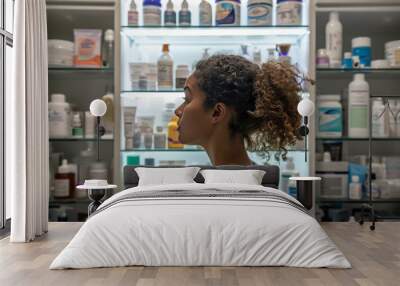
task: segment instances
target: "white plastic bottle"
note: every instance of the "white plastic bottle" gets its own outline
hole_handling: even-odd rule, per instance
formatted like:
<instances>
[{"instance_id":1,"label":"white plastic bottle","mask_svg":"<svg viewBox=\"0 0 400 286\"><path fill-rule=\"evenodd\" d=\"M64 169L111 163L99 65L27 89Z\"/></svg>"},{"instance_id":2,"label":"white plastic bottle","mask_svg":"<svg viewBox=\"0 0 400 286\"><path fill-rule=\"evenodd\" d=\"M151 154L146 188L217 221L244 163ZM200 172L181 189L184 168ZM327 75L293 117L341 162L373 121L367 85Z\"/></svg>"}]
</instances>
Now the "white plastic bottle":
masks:
<instances>
[{"instance_id":1,"label":"white plastic bottle","mask_svg":"<svg viewBox=\"0 0 400 286\"><path fill-rule=\"evenodd\" d=\"M173 61L170 55L169 54L169 45L167 44L163 44L162 52L163 52L157 63L158 70L157 74L158 78L158 88L161 90L169 90L173 89Z\"/></svg>"},{"instance_id":2,"label":"white plastic bottle","mask_svg":"<svg viewBox=\"0 0 400 286\"><path fill-rule=\"evenodd\" d=\"M167 26L171 27L172 26L176 26L176 12L175 12L172 0L169 0L167 3L167 8L164 13L164 25Z\"/></svg>"},{"instance_id":3,"label":"white plastic bottle","mask_svg":"<svg viewBox=\"0 0 400 286\"><path fill-rule=\"evenodd\" d=\"M212 26L212 8L210 2L209 4L207 0L202 0L200 4L199 5L199 25L202 26Z\"/></svg>"},{"instance_id":4,"label":"white plastic bottle","mask_svg":"<svg viewBox=\"0 0 400 286\"><path fill-rule=\"evenodd\" d=\"M349 199L356 200L360 200L362 197L362 188L359 177L356 175L354 175L353 174L351 183L349 185Z\"/></svg>"},{"instance_id":5,"label":"white plastic bottle","mask_svg":"<svg viewBox=\"0 0 400 286\"><path fill-rule=\"evenodd\" d=\"M70 127L70 106L65 100L65 94L51 94L51 101L48 105L49 121L49 138L61 138L70 137L72 134L72 130Z\"/></svg>"},{"instance_id":6,"label":"white plastic bottle","mask_svg":"<svg viewBox=\"0 0 400 286\"><path fill-rule=\"evenodd\" d=\"M326 48L328 52L331 67L336 67L336 68L341 66L342 48L342 38L343 28L341 23L339 19L339 14L336 12L330 12L330 18L326 26L325 33L326 31Z\"/></svg>"},{"instance_id":7,"label":"white plastic bottle","mask_svg":"<svg viewBox=\"0 0 400 286\"><path fill-rule=\"evenodd\" d=\"M364 138L369 136L369 84L365 80L365 74L355 74L353 81L349 84L348 121L348 132L349 137L358 138Z\"/></svg>"},{"instance_id":8,"label":"white plastic bottle","mask_svg":"<svg viewBox=\"0 0 400 286\"><path fill-rule=\"evenodd\" d=\"M161 1L159 0L144 0L143 3L143 24L146 26L160 26L161 24Z\"/></svg>"},{"instance_id":9,"label":"white plastic bottle","mask_svg":"<svg viewBox=\"0 0 400 286\"><path fill-rule=\"evenodd\" d=\"M128 26L138 26L138 20L139 18L137 8L135 1L136 0L131 0L130 7L128 11Z\"/></svg>"},{"instance_id":10,"label":"white plastic bottle","mask_svg":"<svg viewBox=\"0 0 400 286\"><path fill-rule=\"evenodd\" d=\"M114 67L114 31L111 29L107 29L104 35L104 47L102 53L103 62L103 66L110 68Z\"/></svg>"},{"instance_id":11,"label":"white plastic bottle","mask_svg":"<svg viewBox=\"0 0 400 286\"><path fill-rule=\"evenodd\" d=\"M385 106L381 98L378 98L373 101L372 108L372 136L375 137L381 137L379 138L389 137L389 112L390 112Z\"/></svg>"},{"instance_id":12,"label":"white plastic bottle","mask_svg":"<svg viewBox=\"0 0 400 286\"><path fill-rule=\"evenodd\" d=\"M183 0L181 7L181 9L179 12L179 25L182 26L190 26L191 24L191 14L187 0Z\"/></svg>"}]
</instances>

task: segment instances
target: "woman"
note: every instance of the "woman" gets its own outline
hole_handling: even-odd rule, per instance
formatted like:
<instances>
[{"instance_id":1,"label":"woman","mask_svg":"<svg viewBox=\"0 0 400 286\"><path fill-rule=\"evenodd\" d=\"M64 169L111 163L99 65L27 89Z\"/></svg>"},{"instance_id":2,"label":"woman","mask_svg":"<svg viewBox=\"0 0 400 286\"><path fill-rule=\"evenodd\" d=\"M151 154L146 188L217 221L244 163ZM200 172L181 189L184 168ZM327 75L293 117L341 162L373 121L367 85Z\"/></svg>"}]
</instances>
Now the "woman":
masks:
<instances>
[{"instance_id":1,"label":"woman","mask_svg":"<svg viewBox=\"0 0 400 286\"><path fill-rule=\"evenodd\" d=\"M252 163L245 149L269 153L268 150L278 150L284 159L286 155L286 146L295 144L296 139L301 138L298 131L301 124L301 117L297 111L297 106L300 100L299 94L301 90L300 76L294 68L286 64L275 62L266 62L261 68L257 65L240 56L230 55L215 55L198 63L195 70L186 81L184 102L174 112L179 118L179 139L183 144L200 145L205 149L213 165L251 165Z\"/></svg>"}]
</instances>

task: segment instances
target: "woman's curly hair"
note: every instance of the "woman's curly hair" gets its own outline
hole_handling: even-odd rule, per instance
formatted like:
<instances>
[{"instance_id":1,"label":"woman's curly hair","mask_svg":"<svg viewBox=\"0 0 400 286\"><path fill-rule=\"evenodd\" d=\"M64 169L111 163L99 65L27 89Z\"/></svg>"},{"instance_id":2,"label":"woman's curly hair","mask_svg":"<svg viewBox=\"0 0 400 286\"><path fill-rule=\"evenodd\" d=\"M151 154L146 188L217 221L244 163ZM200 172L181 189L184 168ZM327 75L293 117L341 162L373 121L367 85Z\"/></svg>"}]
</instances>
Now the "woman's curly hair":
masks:
<instances>
[{"instance_id":1,"label":"woman's curly hair","mask_svg":"<svg viewBox=\"0 0 400 286\"><path fill-rule=\"evenodd\" d=\"M276 159L286 159L287 147L295 144L297 139L302 139L299 130L301 123L301 117L297 110L297 106L300 100L301 85L304 80L299 71L291 65L274 61L268 61L260 67L241 56L233 55L214 55L207 59L198 62L194 74L200 88L206 94L205 108L211 108L219 101L234 109L234 116L230 123L231 135L240 133L245 140L247 148L269 158L269 151L277 151L275 155Z\"/></svg>"}]
</instances>

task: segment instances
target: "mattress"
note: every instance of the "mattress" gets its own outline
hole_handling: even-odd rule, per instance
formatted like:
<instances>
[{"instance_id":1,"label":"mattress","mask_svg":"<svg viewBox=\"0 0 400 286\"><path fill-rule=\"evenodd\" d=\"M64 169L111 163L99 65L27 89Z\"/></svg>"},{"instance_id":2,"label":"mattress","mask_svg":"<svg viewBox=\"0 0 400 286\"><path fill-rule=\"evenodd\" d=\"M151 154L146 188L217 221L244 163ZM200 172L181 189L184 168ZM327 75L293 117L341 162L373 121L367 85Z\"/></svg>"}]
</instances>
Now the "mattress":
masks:
<instances>
[{"instance_id":1,"label":"mattress","mask_svg":"<svg viewBox=\"0 0 400 286\"><path fill-rule=\"evenodd\" d=\"M313 217L309 216L302 205L295 199L280 190L256 185L226 184L206 184L192 183L186 184L135 187L121 192L106 200L98 209L82 226L75 236L50 265L50 269L113 267L141 265L146 266L273 266L351 268L350 263Z\"/></svg>"}]
</instances>

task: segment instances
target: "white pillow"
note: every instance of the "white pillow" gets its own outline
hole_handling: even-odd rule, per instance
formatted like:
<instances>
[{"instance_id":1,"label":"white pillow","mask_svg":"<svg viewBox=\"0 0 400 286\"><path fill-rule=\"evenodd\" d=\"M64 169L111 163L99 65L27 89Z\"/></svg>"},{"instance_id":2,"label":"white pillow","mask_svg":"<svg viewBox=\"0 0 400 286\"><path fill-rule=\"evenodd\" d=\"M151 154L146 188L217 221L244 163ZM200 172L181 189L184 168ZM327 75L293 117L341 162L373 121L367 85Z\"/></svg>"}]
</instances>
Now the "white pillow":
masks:
<instances>
[{"instance_id":1,"label":"white pillow","mask_svg":"<svg viewBox=\"0 0 400 286\"><path fill-rule=\"evenodd\" d=\"M205 183L231 183L244 184L257 185L261 185L263 177L266 172L262 170L227 170L209 169L200 171L205 180Z\"/></svg>"},{"instance_id":2,"label":"white pillow","mask_svg":"<svg viewBox=\"0 0 400 286\"><path fill-rule=\"evenodd\" d=\"M155 185L176 184L191 183L195 183L194 179L201 168L197 167L189 167L167 168L154 168L138 167L134 169L138 175L139 179L138 186Z\"/></svg>"}]
</instances>

